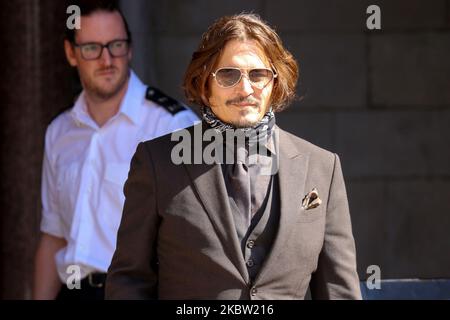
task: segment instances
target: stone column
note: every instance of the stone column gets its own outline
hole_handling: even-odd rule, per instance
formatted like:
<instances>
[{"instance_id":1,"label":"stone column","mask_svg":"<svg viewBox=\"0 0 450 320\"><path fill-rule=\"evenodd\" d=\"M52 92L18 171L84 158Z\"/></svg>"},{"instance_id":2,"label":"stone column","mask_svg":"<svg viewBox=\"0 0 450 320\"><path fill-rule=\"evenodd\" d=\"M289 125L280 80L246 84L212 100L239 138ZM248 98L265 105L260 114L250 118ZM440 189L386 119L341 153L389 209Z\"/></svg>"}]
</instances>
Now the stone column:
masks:
<instances>
[{"instance_id":1,"label":"stone column","mask_svg":"<svg viewBox=\"0 0 450 320\"><path fill-rule=\"evenodd\" d=\"M67 1L37 0L14 0L0 2L0 42L2 46L0 53L0 68L2 72L2 78L0 82L0 174L1 178L0 189L0 231L1 239L0 266L0 299L19 299L30 298L34 255L39 234L40 210L40 180L45 128L56 113L70 102L72 94L73 73L66 63L63 48L62 37L65 26Z\"/></svg>"}]
</instances>

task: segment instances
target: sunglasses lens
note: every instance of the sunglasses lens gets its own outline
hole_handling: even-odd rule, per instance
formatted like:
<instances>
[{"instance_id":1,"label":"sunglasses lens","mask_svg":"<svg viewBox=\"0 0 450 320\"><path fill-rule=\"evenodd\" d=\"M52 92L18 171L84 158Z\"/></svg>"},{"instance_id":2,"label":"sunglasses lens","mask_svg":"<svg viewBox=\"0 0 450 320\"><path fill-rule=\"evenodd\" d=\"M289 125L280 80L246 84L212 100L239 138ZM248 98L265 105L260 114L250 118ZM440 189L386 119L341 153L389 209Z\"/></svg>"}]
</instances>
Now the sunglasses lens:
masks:
<instances>
[{"instance_id":1,"label":"sunglasses lens","mask_svg":"<svg viewBox=\"0 0 450 320\"><path fill-rule=\"evenodd\" d=\"M273 77L273 73L271 70L265 69L251 69L249 73L249 78L252 83L256 86L260 88L265 86L266 85L271 81Z\"/></svg>"},{"instance_id":2,"label":"sunglasses lens","mask_svg":"<svg viewBox=\"0 0 450 320\"><path fill-rule=\"evenodd\" d=\"M224 68L219 70L216 72L216 79L220 86L225 87L229 87L233 86L239 81L241 76L241 71L238 69L228 68Z\"/></svg>"}]
</instances>

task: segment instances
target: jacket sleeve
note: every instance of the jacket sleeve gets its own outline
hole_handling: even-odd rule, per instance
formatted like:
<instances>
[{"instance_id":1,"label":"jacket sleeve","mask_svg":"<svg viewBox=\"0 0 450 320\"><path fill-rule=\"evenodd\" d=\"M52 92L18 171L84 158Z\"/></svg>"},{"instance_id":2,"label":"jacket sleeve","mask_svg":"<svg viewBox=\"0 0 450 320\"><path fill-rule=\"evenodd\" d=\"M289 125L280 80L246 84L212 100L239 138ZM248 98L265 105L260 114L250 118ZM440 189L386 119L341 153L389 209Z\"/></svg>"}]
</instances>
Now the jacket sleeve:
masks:
<instances>
[{"instance_id":1,"label":"jacket sleeve","mask_svg":"<svg viewBox=\"0 0 450 320\"><path fill-rule=\"evenodd\" d=\"M356 256L355 243L353 237L348 203L345 185L341 167L339 157L335 154L334 167L330 187L327 207L325 231L323 247L319 258L317 270L312 276L310 284L311 295L312 299L361 299L361 294L358 275L356 269Z\"/></svg>"},{"instance_id":2,"label":"jacket sleeve","mask_svg":"<svg viewBox=\"0 0 450 320\"><path fill-rule=\"evenodd\" d=\"M156 252L157 233L159 222L156 203L155 175L150 150L144 143L140 143L131 161L129 175L124 187L125 200L121 223L118 232L116 249L108 271L105 292L105 299L156 299L158 278Z\"/></svg>"}]
</instances>

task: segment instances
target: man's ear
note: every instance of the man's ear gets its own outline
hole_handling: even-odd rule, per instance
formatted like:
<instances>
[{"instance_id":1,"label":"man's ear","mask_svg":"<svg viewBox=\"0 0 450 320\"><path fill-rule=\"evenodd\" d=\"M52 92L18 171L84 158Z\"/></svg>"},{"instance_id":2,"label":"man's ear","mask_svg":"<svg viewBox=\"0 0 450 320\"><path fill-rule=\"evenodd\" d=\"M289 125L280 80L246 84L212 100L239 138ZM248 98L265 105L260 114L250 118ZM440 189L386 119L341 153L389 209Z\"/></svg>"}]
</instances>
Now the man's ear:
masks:
<instances>
[{"instance_id":1,"label":"man's ear","mask_svg":"<svg viewBox=\"0 0 450 320\"><path fill-rule=\"evenodd\" d=\"M77 66L77 62L75 54L74 48L71 43L67 40L64 40L64 46L66 57L67 60L72 67L76 67Z\"/></svg>"}]
</instances>

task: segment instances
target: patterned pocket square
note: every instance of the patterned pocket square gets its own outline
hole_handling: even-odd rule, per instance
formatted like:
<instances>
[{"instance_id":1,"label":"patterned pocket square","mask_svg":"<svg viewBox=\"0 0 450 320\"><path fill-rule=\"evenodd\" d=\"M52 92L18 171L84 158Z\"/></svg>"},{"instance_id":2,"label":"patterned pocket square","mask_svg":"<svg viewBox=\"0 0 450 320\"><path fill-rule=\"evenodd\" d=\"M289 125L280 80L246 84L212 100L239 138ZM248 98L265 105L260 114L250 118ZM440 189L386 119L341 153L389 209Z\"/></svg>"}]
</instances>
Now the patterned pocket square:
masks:
<instances>
[{"instance_id":1,"label":"patterned pocket square","mask_svg":"<svg viewBox=\"0 0 450 320\"><path fill-rule=\"evenodd\" d=\"M312 188L314 189L306 195L302 201L302 208L305 210L307 210L315 208L319 206L322 202L322 201L319 197L318 191L316 188Z\"/></svg>"}]
</instances>

